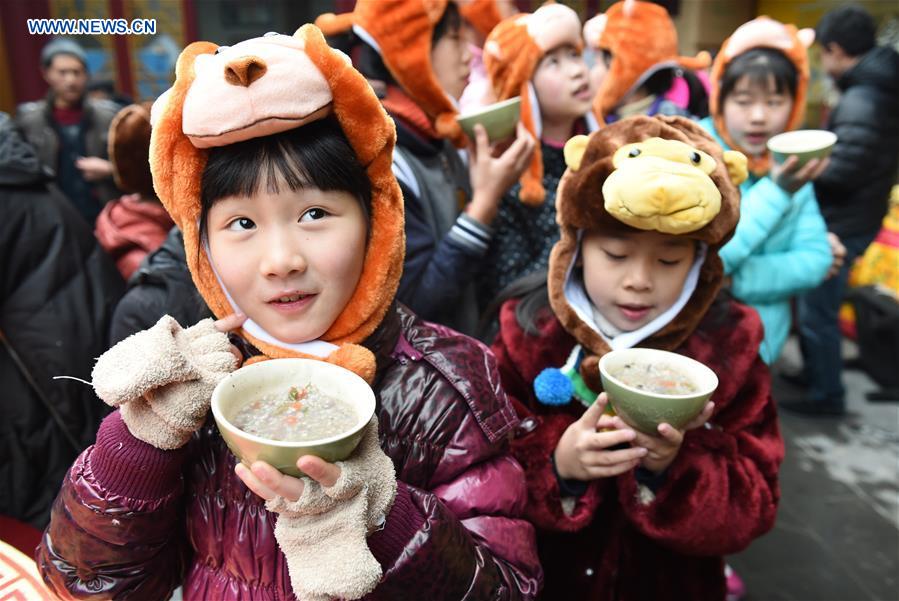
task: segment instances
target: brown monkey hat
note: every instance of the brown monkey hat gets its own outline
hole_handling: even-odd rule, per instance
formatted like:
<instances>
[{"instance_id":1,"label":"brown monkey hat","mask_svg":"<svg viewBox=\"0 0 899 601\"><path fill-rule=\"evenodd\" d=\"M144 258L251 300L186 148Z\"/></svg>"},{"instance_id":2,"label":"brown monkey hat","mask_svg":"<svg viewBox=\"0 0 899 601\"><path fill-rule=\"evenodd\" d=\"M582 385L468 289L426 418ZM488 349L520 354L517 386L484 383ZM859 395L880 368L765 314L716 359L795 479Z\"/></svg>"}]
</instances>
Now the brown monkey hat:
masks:
<instances>
[{"instance_id":1,"label":"brown monkey hat","mask_svg":"<svg viewBox=\"0 0 899 601\"><path fill-rule=\"evenodd\" d=\"M403 199L391 169L396 130L365 78L351 66L348 56L329 47L320 31L314 25L304 25L292 36L270 34L223 48L208 42L195 42L186 47L177 60L175 83L154 103L150 161L156 193L183 233L188 265L197 288L218 319L239 310L220 282L199 233L201 178L210 148L286 131L332 115L338 122L369 177L372 188L372 206L369 242L359 283L346 307L320 340L293 345L276 340L249 319L240 333L270 358L303 357L324 360L348 368L371 382L375 371L375 356L361 344L378 327L392 302L402 270L404 247Z\"/></svg>"},{"instance_id":2,"label":"brown monkey hat","mask_svg":"<svg viewBox=\"0 0 899 601\"><path fill-rule=\"evenodd\" d=\"M547 404L566 404L572 395L591 404L600 388L598 359L611 350L641 345L670 351L681 345L693 332L719 292L723 278L723 267L717 251L732 235L739 219L739 184L747 177L746 157L737 151L724 152L700 126L686 118L637 116L617 122L589 135L572 138L565 146L565 159L568 167L560 183L556 202L561 238L553 248L549 262L548 285L551 308L563 326L579 342L564 368L546 370L534 381L538 399ZM653 231L694 239L700 247L679 299L669 310L635 331L612 333L598 322L576 268L583 232L599 230L613 232Z\"/></svg>"}]
</instances>

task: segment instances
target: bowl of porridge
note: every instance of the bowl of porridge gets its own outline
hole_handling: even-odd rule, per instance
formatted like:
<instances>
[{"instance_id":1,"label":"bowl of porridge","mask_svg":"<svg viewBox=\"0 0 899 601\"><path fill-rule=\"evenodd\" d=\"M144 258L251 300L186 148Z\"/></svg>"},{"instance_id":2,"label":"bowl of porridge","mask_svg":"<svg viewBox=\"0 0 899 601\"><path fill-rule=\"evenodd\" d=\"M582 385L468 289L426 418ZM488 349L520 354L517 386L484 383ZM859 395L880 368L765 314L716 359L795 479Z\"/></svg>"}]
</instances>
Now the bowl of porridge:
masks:
<instances>
[{"instance_id":1,"label":"bowl of porridge","mask_svg":"<svg viewBox=\"0 0 899 601\"><path fill-rule=\"evenodd\" d=\"M645 433L656 434L658 425L666 422L676 428L682 428L700 413L718 386L718 379L715 373L705 365L691 358L671 352L644 348L633 348L609 352L600 359L599 366L601 379L611 405L626 423Z\"/></svg>"},{"instance_id":2,"label":"bowl of porridge","mask_svg":"<svg viewBox=\"0 0 899 601\"><path fill-rule=\"evenodd\" d=\"M266 461L283 473L295 476L303 475L295 464L302 455L315 455L330 462L346 459L356 447L375 410L375 396L370 386L356 374L341 367L321 361L306 359L273 359L243 367L226 376L216 387L212 396L211 409L220 433L231 451L247 466L258 460Z\"/></svg>"}]
</instances>

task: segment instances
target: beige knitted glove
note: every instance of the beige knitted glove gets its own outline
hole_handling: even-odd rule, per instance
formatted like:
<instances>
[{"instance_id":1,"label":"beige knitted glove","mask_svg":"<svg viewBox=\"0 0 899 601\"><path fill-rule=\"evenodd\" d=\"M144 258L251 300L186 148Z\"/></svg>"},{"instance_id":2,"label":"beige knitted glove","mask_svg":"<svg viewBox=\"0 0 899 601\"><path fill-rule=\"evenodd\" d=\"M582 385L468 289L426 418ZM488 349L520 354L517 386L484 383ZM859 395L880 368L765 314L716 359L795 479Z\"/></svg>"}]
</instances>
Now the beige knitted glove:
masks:
<instances>
[{"instance_id":1,"label":"beige knitted glove","mask_svg":"<svg viewBox=\"0 0 899 601\"><path fill-rule=\"evenodd\" d=\"M294 593L300 601L326 601L333 598L358 599L372 591L381 579L381 567L368 548L367 536L382 524L394 501L397 488L393 463L378 445L377 418L373 417L351 459L337 463L342 472L334 486L327 488L304 476L304 489L300 499L291 503L279 495L265 503L268 510L279 513L275 529L275 537L286 558Z\"/></svg>"},{"instance_id":2,"label":"beige knitted glove","mask_svg":"<svg viewBox=\"0 0 899 601\"><path fill-rule=\"evenodd\" d=\"M211 319L206 319L187 329L182 329L175 319L166 314L151 328L135 334L121 341L99 358L92 372L93 386L98 396L110 406L119 407L123 420L135 437L160 449L174 449L183 446L202 424L208 411L212 392L218 382L237 367L238 362L231 350L227 335L216 330Z\"/></svg>"}]
</instances>

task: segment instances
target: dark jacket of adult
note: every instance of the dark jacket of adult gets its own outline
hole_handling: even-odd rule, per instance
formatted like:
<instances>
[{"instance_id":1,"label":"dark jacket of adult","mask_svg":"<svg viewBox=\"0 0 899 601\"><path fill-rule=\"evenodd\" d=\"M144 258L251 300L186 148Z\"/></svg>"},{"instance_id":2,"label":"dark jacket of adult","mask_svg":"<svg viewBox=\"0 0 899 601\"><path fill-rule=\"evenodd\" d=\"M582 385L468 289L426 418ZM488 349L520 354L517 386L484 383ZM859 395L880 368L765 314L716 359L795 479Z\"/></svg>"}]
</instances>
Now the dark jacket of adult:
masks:
<instances>
[{"instance_id":1,"label":"dark jacket of adult","mask_svg":"<svg viewBox=\"0 0 899 601\"><path fill-rule=\"evenodd\" d=\"M54 376L63 375L89 379L94 360L107 349L107 333L115 304L125 287L112 261L107 257L76 210L48 181L34 149L24 141L7 115L0 114L0 250L0 407L0 512L41 528L47 521L51 505L66 471L79 452L91 444L105 408L88 385L68 379L54 380Z\"/></svg>"},{"instance_id":2,"label":"dark jacket of adult","mask_svg":"<svg viewBox=\"0 0 899 601\"><path fill-rule=\"evenodd\" d=\"M57 178L61 172L59 161L61 142L53 117L53 108L52 95L44 99L23 104L17 109L16 122L25 138L34 148L40 160ZM108 138L110 123L121 107L111 101L94 99L85 97L83 104L83 140L85 156L108 158ZM115 198L119 198L120 194L111 177L89 185L97 207L91 209L92 213L97 214L105 203Z\"/></svg>"},{"instance_id":3,"label":"dark jacket of adult","mask_svg":"<svg viewBox=\"0 0 899 601\"><path fill-rule=\"evenodd\" d=\"M819 206L829 229L841 237L865 234L875 235L886 212L890 189L894 183L899 155L899 54L890 47L882 46L873 49L864 55L856 65L845 73L836 83L844 94L829 119L828 129L838 135L829 167L814 183Z\"/></svg>"}]
</instances>

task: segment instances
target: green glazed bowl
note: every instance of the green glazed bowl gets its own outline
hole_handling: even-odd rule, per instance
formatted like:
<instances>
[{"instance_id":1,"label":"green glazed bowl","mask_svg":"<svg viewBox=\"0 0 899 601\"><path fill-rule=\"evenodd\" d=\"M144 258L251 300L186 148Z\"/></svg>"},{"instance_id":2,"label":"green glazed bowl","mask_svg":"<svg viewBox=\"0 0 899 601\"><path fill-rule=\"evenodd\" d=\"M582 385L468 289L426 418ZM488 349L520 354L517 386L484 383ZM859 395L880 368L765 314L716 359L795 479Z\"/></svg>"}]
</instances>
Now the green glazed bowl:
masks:
<instances>
[{"instance_id":1,"label":"green glazed bowl","mask_svg":"<svg viewBox=\"0 0 899 601\"><path fill-rule=\"evenodd\" d=\"M815 158L824 158L829 156L837 139L836 133L824 130L795 130L774 136L768 140L767 147L772 152L774 160L778 163L786 161L789 156L797 156L800 166Z\"/></svg>"},{"instance_id":2,"label":"green glazed bowl","mask_svg":"<svg viewBox=\"0 0 899 601\"><path fill-rule=\"evenodd\" d=\"M314 455L330 462L346 459L358 444L375 410L375 396L370 386L358 375L341 367L320 360L298 359L272 359L240 368L227 376L217 385L212 394L211 409L220 433L229 448L241 462L248 466L257 460L265 461L283 473L298 477L304 475L296 466L296 462L302 455ZM301 387L310 382L326 394L339 398L354 405L358 416L356 424L348 431L332 437L302 442L292 442L267 439L240 430L229 421L244 404L270 393L285 392L292 386Z\"/></svg>"},{"instance_id":3,"label":"green glazed bowl","mask_svg":"<svg viewBox=\"0 0 899 601\"><path fill-rule=\"evenodd\" d=\"M457 116L456 120L468 136L473 140L475 139L474 126L480 122L484 127L491 143L499 141L512 136L515 132L516 126L520 118L520 97L515 97L507 100L489 105L478 110Z\"/></svg>"},{"instance_id":4,"label":"green glazed bowl","mask_svg":"<svg viewBox=\"0 0 899 601\"><path fill-rule=\"evenodd\" d=\"M658 424L667 423L679 430L700 413L718 385L718 379L713 371L701 363L688 357L670 352L645 348L631 348L609 352L600 359L599 366L603 386L616 413L628 424L644 433L658 435ZM611 375L631 362L666 366L689 378L696 387L698 392L682 395L666 395L628 386Z\"/></svg>"}]
</instances>

